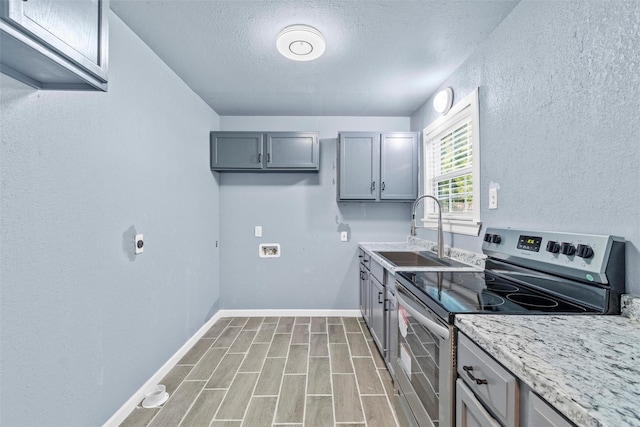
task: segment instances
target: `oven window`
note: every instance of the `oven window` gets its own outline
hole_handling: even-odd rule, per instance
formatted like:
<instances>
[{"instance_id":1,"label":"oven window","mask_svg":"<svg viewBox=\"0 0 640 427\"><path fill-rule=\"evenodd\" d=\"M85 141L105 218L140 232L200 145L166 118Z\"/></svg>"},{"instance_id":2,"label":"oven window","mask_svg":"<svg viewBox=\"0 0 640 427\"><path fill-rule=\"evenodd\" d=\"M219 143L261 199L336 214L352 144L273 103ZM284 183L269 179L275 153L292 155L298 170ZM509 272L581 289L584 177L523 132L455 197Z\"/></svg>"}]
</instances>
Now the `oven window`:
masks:
<instances>
[{"instance_id":1,"label":"oven window","mask_svg":"<svg viewBox=\"0 0 640 427\"><path fill-rule=\"evenodd\" d=\"M401 367L411 383L416 396L421 402L431 421L437 426L440 419L440 373L439 362L442 340L437 336L433 334L400 306L399 311L399 342L398 355Z\"/></svg>"}]
</instances>

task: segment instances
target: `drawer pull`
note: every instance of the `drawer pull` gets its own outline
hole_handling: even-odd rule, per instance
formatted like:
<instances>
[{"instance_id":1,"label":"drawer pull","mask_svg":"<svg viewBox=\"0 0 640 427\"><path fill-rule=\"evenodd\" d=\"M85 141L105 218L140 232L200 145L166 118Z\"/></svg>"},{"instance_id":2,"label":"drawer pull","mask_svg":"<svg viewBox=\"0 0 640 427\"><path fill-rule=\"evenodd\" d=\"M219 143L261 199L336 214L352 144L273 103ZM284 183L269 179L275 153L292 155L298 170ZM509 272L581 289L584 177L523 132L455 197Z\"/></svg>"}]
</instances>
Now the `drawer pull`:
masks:
<instances>
[{"instance_id":1,"label":"drawer pull","mask_svg":"<svg viewBox=\"0 0 640 427\"><path fill-rule=\"evenodd\" d=\"M486 379L479 379L477 378L472 374L473 368L472 366L463 366L463 370L467 373L468 377L473 381L474 381L479 385L488 383Z\"/></svg>"}]
</instances>

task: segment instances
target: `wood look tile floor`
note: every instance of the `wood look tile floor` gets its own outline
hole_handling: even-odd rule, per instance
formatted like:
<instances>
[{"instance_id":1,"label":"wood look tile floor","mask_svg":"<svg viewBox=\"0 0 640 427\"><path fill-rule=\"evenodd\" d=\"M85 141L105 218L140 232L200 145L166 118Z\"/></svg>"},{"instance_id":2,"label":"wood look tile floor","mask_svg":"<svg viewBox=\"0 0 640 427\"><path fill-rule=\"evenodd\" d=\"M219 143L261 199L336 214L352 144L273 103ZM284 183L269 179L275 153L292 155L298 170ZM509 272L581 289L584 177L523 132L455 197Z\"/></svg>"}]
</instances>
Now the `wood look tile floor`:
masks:
<instances>
[{"instance_id":1,"label":"wood look tile floor","mask_svg":"<svg viewBox=\"0 0 640 427\"><path fill-rule=\"evenodd\" d=\"M160 408L136 408L120 426L126 427L137 426L286 427L393 427L398 425L392 402L392 382L384 363L362 318L349 317L235 317L219 319L210 329L185 355L161 382L170 394L169 400Z\"/></svg>"}]
</instances>

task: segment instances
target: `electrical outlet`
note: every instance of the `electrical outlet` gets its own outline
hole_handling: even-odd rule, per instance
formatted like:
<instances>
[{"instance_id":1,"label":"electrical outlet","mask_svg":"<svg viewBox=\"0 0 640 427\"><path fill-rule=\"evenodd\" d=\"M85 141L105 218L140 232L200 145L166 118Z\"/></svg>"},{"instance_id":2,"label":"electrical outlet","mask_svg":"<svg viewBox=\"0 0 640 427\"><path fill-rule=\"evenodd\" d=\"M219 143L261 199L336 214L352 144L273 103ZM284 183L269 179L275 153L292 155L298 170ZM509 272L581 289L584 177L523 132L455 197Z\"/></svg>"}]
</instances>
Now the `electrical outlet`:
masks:
<instances>
[{"instance_id":1,"label":"electrical outlet","mask_svg":"<svg viewBox=\"0 0 640 427\"><path fill-rule=\"evenodd\" d=\"M497 188L490 188L489 191L489 209L497 209L498 207L498 192Z\"/></svg>"},{"instance_id":2,"label":"electrical outlet","mask_svg":"<svg viewBox=\"0 0 640 427\"><path fill-rule=\"evenodd\" d=\"M254 231L254 236L257 237L262 237L262 227L260 226L255 226Z\"/></svg>"},{"instance_id":3,"label":"electrical outlet","mask_svg":"<svg viewBox=\"0 0 640 427\"><path fill-rule=\"evenodd\" d=\"M343 243L344 242L348 241L348 232L346 231L342 231L340 235L340 239Z\"/></svg>"}]
</instances>

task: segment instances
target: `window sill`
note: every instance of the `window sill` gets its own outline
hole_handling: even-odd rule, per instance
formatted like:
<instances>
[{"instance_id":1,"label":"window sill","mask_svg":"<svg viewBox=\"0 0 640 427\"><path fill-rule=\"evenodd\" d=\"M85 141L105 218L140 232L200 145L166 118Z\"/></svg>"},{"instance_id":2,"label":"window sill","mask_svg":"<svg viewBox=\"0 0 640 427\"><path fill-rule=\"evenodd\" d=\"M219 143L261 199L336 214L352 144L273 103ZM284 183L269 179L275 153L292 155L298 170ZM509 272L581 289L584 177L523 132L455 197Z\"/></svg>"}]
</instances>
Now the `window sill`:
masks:
<instances>
[{"instance_id":1,"label":"window sill","mask_svg":"<svg viewBox=\"0 0 640 427\"><path fill-rule=\"evenodd\" d=\"M471 220L449 220L443 219L442 223L444 232L474 236L478 236L483 222ZM438 224L437 219L424 219L422 220L424 228L427 228L437 230Z\"/></svg>"}]
</instances>

